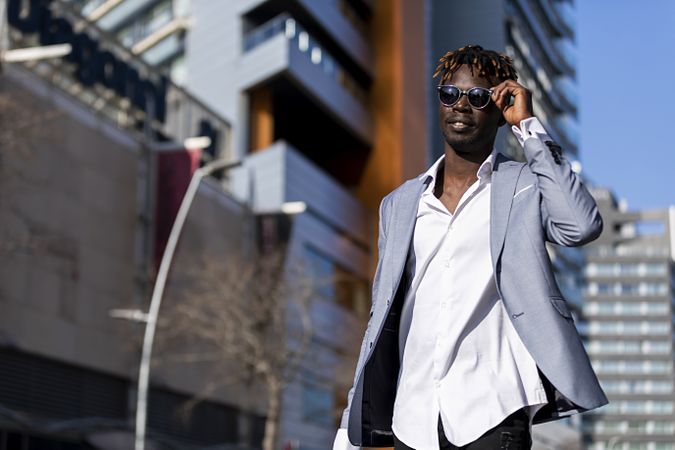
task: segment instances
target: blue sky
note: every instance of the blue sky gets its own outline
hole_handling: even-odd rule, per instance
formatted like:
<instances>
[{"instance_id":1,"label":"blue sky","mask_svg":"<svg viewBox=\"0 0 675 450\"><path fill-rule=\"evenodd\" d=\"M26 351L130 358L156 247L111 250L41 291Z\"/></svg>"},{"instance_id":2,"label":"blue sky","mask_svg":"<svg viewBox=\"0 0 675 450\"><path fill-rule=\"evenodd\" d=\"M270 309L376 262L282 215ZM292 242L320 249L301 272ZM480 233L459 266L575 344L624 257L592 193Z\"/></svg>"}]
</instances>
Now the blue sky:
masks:
<instances>
[{"instance_id":1,"label":"blue sky","mask_svg":"<svg viewBox=\"0 0 675 450\"><path fill-rule=\"evenodd\" d=\"M629 209L660 208L675 204L675 0L651 0L644 2L629 0L576 0L577 18L578 75L581 137L580 157L585 175L595 184L612 188L618 198L626 198Z\"/></svg>"}]
</instances>

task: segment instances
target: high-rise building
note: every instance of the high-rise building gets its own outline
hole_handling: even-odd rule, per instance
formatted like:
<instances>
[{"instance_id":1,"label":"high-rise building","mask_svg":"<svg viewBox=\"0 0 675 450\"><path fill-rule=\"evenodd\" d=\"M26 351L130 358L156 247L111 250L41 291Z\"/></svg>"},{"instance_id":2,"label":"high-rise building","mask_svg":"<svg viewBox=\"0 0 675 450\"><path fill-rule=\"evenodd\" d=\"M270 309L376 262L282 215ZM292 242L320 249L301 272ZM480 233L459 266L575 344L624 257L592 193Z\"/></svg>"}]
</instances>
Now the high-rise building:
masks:
<instances>
[{"instance_id":1,"label":"high-rise building","mask_svg":"<svg viewBox=\"0 0 675 450\"><path fill-rule=\"evenodd\" d=\"M617 200L610 190L596 187L592 192L599 206L604 223L603 234L587 248L585 303L583 311L587 320L586 343L594 368L610 401L608 405L591 414L584 415L585 448L596 450L675 450L675 434L673 338L675 334L673 309L675 302L675 208L635 211L627 210L625 203Z\"/></svg>"}]
</instances>

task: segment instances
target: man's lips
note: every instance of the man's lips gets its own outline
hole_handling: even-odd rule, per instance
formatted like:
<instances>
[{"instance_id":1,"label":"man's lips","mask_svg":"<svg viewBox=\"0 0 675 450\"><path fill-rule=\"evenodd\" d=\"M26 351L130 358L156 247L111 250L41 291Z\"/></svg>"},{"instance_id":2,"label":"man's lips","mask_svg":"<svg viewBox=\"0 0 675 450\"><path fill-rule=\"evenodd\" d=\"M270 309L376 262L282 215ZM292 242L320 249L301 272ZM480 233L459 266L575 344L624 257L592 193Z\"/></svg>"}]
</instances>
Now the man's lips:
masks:
<instances>
[{"instance_id":1,"label":"man's lips","mask_svg":"<svg viewBox=\"0 0 675 450\"><path fill-rule=\"evenodd\" d=\"M473 121L463 118L451 118L446 120L446 123L453 129L457 131L461 131L466 130L475 126L475 124Z\"/></svg>"}]
</instances>

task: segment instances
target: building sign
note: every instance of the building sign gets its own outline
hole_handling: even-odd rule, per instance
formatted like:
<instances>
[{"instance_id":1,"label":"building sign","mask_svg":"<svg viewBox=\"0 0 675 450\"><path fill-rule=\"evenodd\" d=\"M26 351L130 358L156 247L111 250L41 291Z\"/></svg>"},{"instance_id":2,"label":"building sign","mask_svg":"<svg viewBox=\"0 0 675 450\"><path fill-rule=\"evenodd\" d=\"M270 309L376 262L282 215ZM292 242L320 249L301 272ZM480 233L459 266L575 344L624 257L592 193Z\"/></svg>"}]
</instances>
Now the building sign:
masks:
<instances>
[{"instance_id":1,"label":"building sign","mask_svg":"<svg viewBox=\"0 0 675 450\"><path fill-rule=\"evenodd\" d=\"M150 115L154 119L164 124L166 118L166 101L168 80L164 75L158 75L153 78L141 76L137 69L110 51L104 48L87 33L75 31L73 25L64 17L55 17L50 7L51 0L8 0L7 9L7 21L11 26L25 35L37 34L41 45L68 43L72 45L72 51L65 59L75 65L75 77L84 86L90 87L98 83L112 90L121 97L129 100L134 106Z\"/></svg>"}]
</instances>

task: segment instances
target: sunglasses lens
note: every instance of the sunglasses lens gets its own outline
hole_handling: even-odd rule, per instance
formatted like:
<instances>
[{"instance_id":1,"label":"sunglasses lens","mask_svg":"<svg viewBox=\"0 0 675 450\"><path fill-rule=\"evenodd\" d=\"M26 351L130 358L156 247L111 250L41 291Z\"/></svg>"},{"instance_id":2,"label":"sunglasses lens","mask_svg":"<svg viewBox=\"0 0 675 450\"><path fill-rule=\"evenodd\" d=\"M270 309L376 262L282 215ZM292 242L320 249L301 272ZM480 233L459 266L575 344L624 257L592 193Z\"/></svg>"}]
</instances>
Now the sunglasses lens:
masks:
<instances>
[{"instance_id":1,"label":"sunglasses lens","mask_svg":"<svg viewBox=\"0 0 675 450\"><path fill-rule=\"evenodd\" d=\"M469 90L467 94L467 99L471 105L477 108L483 108L489 103L491 95L489 89L480 88L476 87Z\"/></svg>"},{"instance_id":2,"label":"sunglasses lens","mask_svg":"<svg viewBox=\"0 0 675 450\"><path fill-rule=\"evenodd\" d=\"M441 103L448 106L452 105L458 101L460 94L459 89L453 86L443 86L438 90L439 94L439 99Z\"/></svg>"}]
</instances>

